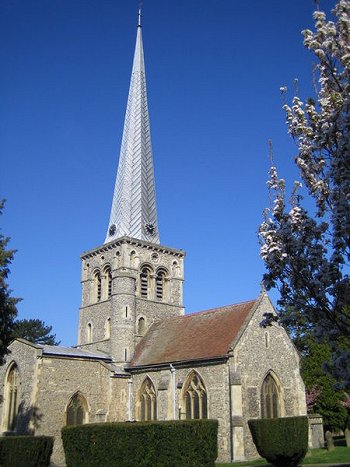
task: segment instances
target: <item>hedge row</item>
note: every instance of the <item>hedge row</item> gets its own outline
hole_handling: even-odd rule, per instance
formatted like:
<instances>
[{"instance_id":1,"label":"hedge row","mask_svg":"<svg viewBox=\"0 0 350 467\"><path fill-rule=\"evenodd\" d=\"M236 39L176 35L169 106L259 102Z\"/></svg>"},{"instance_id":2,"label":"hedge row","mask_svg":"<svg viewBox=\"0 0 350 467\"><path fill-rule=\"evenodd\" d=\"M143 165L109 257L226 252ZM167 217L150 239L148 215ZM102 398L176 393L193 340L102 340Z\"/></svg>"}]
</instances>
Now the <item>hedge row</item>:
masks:
<instances>
[{"instance_id":1,"label":"hedge row","mask_svg":"<svg viewBox=\"0 0 350 467\"><path fill-rule=\"evenodd\" d=\"M267 419L248 420L250 430L252 434L253 440L259 454L275 467L292 467L297 466L304 457L308 449L308 420L306 416L300 416L298 417L291 417Z\"/></svg>"},{"instance_id":2,"label":"hedge row","mask_svg":"<svg viewBox=\"0 0 350 467\"><path fill-rule=\"evenodd\" d=\"M0 437L0 465L3 467L46 467L50 465L50 459L54 441L52 437L42 436L11 436L7 437Z\"/></svg>"},{"instance_id":3,"label":"hedge row","mask_svg":"<svg viewBox=\"0 0 350 467\"><path fill-rule=\"evenodd\" d=\"M213 467L217 456L217 435L218 423L214 420L191 420L186 421L178 421L90 424L72 427L63 427L62 435L67 467L105 467L121 466L125 467L170 466Z\"/></svg>"}]
</instances>

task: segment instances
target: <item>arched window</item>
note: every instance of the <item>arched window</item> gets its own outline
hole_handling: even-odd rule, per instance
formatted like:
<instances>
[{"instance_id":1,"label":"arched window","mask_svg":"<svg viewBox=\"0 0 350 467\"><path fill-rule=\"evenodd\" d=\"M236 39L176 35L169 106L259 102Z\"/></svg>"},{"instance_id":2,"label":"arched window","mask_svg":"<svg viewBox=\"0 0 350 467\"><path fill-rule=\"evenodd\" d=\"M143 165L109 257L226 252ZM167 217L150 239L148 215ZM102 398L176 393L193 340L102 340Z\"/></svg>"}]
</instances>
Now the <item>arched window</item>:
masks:
<instances>
[{"instance_id":1,"label":"arched window","mask_svg":"<svg viewBox=\"0 0 350 467\"><path fill-rule=\"evenodd\" d=\"M112 272L110 267L109 266L105 268L106 286L106 294L108 298L110 298L112 294Z\"/></svg>"},{"instance_id":2,"label":"arched window","mask_svg":"<svg viewBox=\"0 0 350 467\"><path fill-rule=\"evenodd\" d=\"M151 270L149 266L144 266L141 268L140 275L140 294L142 298L149 298L150 293L151 275Z\"/></svg>"},{"instance_id":3,"label":"arched window","mask_svg":"<svg viewBox=\"0 0 350 467\"><path fill-rule=\"evenodd\" d=\"M275 380L270 373L268 374L265 379L262 385L261 394L261 414L262 418L275 418L280 416L280 397L278 388Z\"/></svg>"},{"instance_id":4,"label":"arched window","mask_svg":"<svg viewBox=\"0 0 350 467\"><path fill-rule=\"evenodd\" d=\"M200 419L207 418L207 395L204 383L200 377L197 373L193 371L189 376L187 381L184 386L183 397L183 406L185 410L185 419Z\"/></svg>"},{"instance_id":5,"label":"arched window","mask_svg":"<svg viewBox=\"0 0 350 467\"><path fill-rule=\"evenodd\" d=\"M142 336L144 336L143 335L145 331L145 319L142 317L140 317L138 321L137 330L137 335Z\"/></svg>"},{"instance_id":6,"label":"arched window","mask_svg":"<svg viewBox=\"0 0 350 467\"><path fill-rule=\"evenodd\" d=\"M18 370L17 364L13 363L9 370L6 381L5 397L6 417L6 431L14 431L16 427L16 423L18 412L18 387L19 383Z\"/></svg>"},{"instance_id":7,"label":"arched window","mask_svg":"<svg viewBox=\"0 0 350 467\"><path fill-rule=\"evenodd\" d=\"M157 405L156 394L154 386L151 380L147 377L144 381L141 387L140 392L140 419L143 421L157 420Z\"/></svg>"},{"instance_id":8,"label":"arched window","mask_svg":"<svg viewBox=\"0 0 350 467\"><path fill-rule=\"evenodd\" d=\"M166 272L164 269L160 269L157 271L156 280L156 296L157 300L164 300L165 290L165 282Z\"/></svg>"},{"instance_id":9,"label":"arched window","mask_svg":"<svg viewBox=\"0 0 350 467\"><path fill-rule=\"evenodd\" d=\"M102 293L101 286L101 276L100 271L97 270L94 274L95 293L96 300L97 302L101 301L101 291Z\"/></svg>"},{"instance_id":10,"label":"arched window","mask_svg":"<svg viewBox=\"0 0 350 467\"><path fill-rule=\"evenodd\" d=\"M92 342L92 324L89 322L87 325L87 342L90 343Z\"/></svg>"},{"instance_id":11,"label":"arched window","mask_svg":"<svg viewBox=\"0 0 350 467\"><path fill-rule=\"evenodd\" d=\"M66 425L72 426L85 424L87 420L87 403L85 398L79 393L76 393L71 399L67 407L66 414Z\"/></svg>"},{"instance_id":12,"label":"arched window","mask_svg":"<svg viewBox=\"0 0 350 467\"><path fill-rule=\"evenodd\" d=\"M105 338L108 339L110 338L110 325L111 319L109 318L108 317L105 323Z\"/></svg>"}]
</instances>

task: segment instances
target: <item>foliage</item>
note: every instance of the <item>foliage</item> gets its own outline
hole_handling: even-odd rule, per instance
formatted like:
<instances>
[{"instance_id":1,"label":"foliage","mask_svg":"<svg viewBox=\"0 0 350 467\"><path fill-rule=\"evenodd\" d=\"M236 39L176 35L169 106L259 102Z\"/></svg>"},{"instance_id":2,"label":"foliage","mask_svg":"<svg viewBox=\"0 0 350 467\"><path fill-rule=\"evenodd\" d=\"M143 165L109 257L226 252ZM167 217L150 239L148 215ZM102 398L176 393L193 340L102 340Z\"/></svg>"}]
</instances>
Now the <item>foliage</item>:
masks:
<instances>
[{"instance_id":1,"label":"foliage","mask_svg":"<svg viewBox=\"0 0 350 467\"><path fill-rule=\"evenodd\" d=\"M7 280L10 271L9 268L15 254L15 250L7 250L6 248L10 239L0 234L0 364L4 364L4 357L8 352L7 348L12 339L12 335L13 323L17 313L16 305L20 299L11 297L11 291L8 287ZM0 201L0 214L1 216L4 205L4 201Z\"/></svg>"},{"instance_id":2,"label":"foliage","mask_svg":"<svg viewBox=\"0 0 350 467\"><path fill-rule=\"evenodd\" d=\"M307 349L302 353L301 364L301 372L307 391L307 400L312 393L315 397L312 406L308 406L309 412L322 414L325 429L332 431L344 430L349 422L348 410L345 405L346 399L346 395L343 390L335 390L336 381L325 369L324 363L330 361L332 356L331 348L327 342L318 342L310 336L305 338Z\"/></svg>"},{"instance_id":3,"label":"foliage","mask_svg":"<svg viewBox=\"0 0 350 467\"><path fill-rule=\"evenodd\" d=\"M55 345L59 345L60 341L56 341L56 334L50 334L52 330L52 326L46 325L44 321L37 319L23 319L21 320L17 320L14 322L13 333L13 338L23 338L31 342L39 344Z\"/></svg>"},{"instance_id":4,"label":"foliage","mask_svg":"<svg viewBox=\"0 0 350 467\"><path fill-rule=\"evenodd\" d=\"M114 423L93 424L62 428L62 436L66 459L67 467L120 466L128 467L157 466L179 466L204 467L214 466L217 455L217 435L218 423L214 420L192 420L188 421L174 421L158 422Z\"/></svg>"},{"instance_id":5,"label":"foliage","mask_svg":"<svg viewBox=\"0 0 350 467\"><path fill-rule=\"evenodd\" d=\"M0 437L0 464L4 467L48 467L50 464L50 459L53 447L53 438L45 436L11 436L7 437Z\"/></svg>"},{"instance_id":6,"label":"foliage","mask_svg":"<svg viewBox=\"0 0 350 467\"><path fill-rule=\"evenodd\" d=\"M290 467L297 466L307 453L308 447L308 420L305 415L300 417L292 417L265 419L253 419L248 421L249 426L253 439L255 445L259 454L276 467Z\"/></svg>"},{"instance_id":7,"label":"foliage","mask_svg":"<svg viewBox=\"0 0 350 467\"><path fill-rule=\"evenodd\" d=\"M272 165L268 184L272 200L271 207L265 211L265 218L259 229L261 252L267 271L264 275L264 281L267 288L278 287L280 294L279 305L280 318L286 308L291 311L288 318L296 327L301 323L310 327L316 336L329 340L333 353L333 375L343 380L345 386L350 386L350 349L343 345L350 336L350 279L349 275L350 257L350 78L350 1L340 0L333 11L337 22L327 22L325 14L319 10L314 13L315 31L304 30L304 45L316 56L315 81L316 99L309 99L304 104L298 96L293 97L292 106L284 105L289 133L295 140L298 150L295 161L308 194L307 200L300 193L301 182L296 180L289 203L286 198L285 181L278 176L276 168ZM310 214L306 208L308 201L314 201ZM275 319L271 316L266 316L265 325Z\"/></svg>"}]
</instances>

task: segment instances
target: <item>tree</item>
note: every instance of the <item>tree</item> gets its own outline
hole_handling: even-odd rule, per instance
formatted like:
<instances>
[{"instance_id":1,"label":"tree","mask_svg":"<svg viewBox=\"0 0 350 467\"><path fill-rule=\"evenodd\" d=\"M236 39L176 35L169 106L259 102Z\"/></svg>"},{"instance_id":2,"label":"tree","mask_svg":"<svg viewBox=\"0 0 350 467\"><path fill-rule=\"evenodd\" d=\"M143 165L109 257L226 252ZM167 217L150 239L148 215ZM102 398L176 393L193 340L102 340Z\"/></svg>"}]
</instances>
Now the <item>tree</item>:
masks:
<instances>
[{"instance_id":1,"label":"tree","mask_svg":"<svg viewBox=\"0 0 350 467\"><path fill-rule=\"evenodd\" d=\"M276 168L272 163L268 184L272 202L259 229L261 252L267 271L264 275L264 282L267 289L277 287L281 295L278 304L279 318L283 321L286 308L291 311L286 319L296 327L300 322L310 328L316 337L327 340L332 350L332 372L335 377L342 380L345 386L350 387L350 349L348 344L350 336L350 122L350 1L340 0L333 10L337 22L326 21L326 15L319 10L314 13L315 31L303 31L305 45L316 57L317 64L314 69L315 83L315 99L308 99L304 104L297 95L292 99L292 105L284 105L289 134L295 139L298 152L295 158L295 162L300 171L300 177L306 188L307 198L301 194L301 181L296 181L289 201L287 201L285 181L278 176ZM266 325L276 318L266 316ZM309 211L306 206L309 200L314 201Z\"/></svg>"},{"instance_id":2,"label":"tree","mask_svg":"<svg viewBox=\"0 0 350 467\"><path fill-rule=\"evenodd\" d=\"M318 342L311 336L305 338L304 348L308 349L301 354L301 374L305 384L306 388L307 401L313 398L312 405L308 407L310 413L317 413L322 414L325 430L335 431L344 430L347 426L349 420L348 415L348 411L345 404L347 397L343 390L335 390L336 380L324 369L324 362L330 362L332 355L331 348L327 342Z\"/></svg>"},{"instance_id":3,"label":"tree","mask_svg":"<svg viewBox=\"0 0 350 467\"><path fill-rule=\"evenodd\" d=\"M10 271L9 268L15 254L15 250L7 250L6 248L10 239L0 234L0 364L4 364L4 359L8 352L7 348L12 338L12 332L15 316L16 318L17 312L16 305L20 299L11 297L11 291L8 287L7 279ZM4 203L4 199L0 203L0 215L2 214Z\"/></svg>"},{"instance_id":4,"label":"tree","mask_svg":"<svg viewBox=\"0 0 350 467\"><path fill-rule=\"evenodd\" d=\"M44 345L44 344L51 345L59 345L60 341L56 341L56 334L50 334L52 330L52 326L46 325L44 321L37 319L22 319L14 322L13 333L13 338L23 338L31 342Z\"/></svg>"}]
</instances>

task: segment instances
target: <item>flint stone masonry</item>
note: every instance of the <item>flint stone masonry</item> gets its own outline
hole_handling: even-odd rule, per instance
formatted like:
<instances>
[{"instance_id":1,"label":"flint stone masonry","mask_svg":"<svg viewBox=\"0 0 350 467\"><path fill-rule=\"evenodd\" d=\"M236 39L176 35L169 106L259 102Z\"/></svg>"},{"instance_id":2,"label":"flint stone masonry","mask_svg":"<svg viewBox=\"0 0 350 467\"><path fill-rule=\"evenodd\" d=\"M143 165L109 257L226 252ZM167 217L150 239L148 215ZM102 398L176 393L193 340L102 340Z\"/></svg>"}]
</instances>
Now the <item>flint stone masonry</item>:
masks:
<instances>
[{"instance_id":1,"label":"flint stone masonry","mask_svg":"<svg viewBox=\"0 0 350 467\"><path fill-rule=\"evenodd\" d=\"M184 316L183 291L185 251L159 245L146 93L140 23L139 23L128 107L124 130L120 169L105 244L82 254L82 300L79 312L78 345L74 348L35 345L19 338L11 344L5 365L1 367L0 427L4 434L14 420L10 416L11 394L17 394L18 414L15 423L17 433L54 436L55 440L52 463L63 466L65 462L60 433L68 421L81 421L74 410L79 406L79 414L84 413L84 423L122 422L155 417L160 420L182 419L196 414L194 400L198 402L204 416L218 420L218 462L238 461L258 457L248 427L248 419L262 417L261 397L263 382L273 379L278 396L280 416L301 415L306 411L304 386L299 373L299 357L285 331L276 324L266 329L260 326L264 312L274 313L273 306L264 291L254 300ZM18 365L18 382L7 375L17 376L12 365Z\"/></svg>"}]
</instances>

